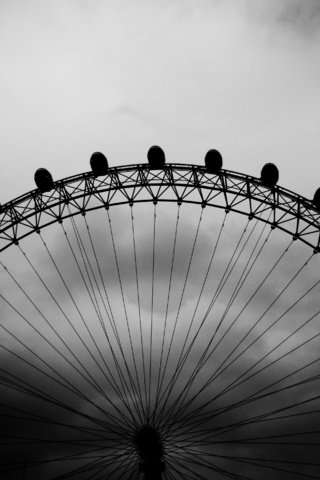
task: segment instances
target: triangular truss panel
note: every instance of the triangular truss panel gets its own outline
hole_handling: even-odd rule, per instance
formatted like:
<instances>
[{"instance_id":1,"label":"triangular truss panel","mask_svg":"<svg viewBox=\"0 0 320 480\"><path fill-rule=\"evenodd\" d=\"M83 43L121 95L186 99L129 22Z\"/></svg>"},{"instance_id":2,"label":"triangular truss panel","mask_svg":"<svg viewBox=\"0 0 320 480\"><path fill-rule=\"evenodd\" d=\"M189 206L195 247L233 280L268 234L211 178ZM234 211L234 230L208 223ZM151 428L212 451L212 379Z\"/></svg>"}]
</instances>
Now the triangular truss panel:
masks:
<instances>
[{"instance_id":1,"label":"triangular truss panel","mask_svg":"<svg viewBox=\"0 0 320 480\"><path fill-rule=\"evenodd\" d=\"M260 179L232 171L224 170L214 174L209 172L204 166L177 164L167 164L161 169L151 169L147 163L110 168L106 176L95 178L92 172L87 172L60 180L54 183L54 189L43 194L38 190L31 191L2 206L0 210L0 252L24 237L50 224L78 214L84 214L88 211L123 204L132 205L136 202L161 202L194 203L237 212L252 218L256 218L284 231L307 244L318 252L320 248L320 214L311 201L290 191L277 186L271 189L261 184Z\"/></svg>"}]
</instances>

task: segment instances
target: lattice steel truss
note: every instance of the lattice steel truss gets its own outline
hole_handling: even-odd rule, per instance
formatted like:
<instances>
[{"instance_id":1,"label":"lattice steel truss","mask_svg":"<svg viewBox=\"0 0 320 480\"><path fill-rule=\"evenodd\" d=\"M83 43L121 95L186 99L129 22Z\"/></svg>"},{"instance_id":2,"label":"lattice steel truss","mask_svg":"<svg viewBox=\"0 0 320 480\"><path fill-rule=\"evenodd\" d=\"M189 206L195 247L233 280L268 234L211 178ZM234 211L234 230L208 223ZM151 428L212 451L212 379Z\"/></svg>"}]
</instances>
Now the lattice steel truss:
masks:
<instances>
[{"instance_id":1,"label":"lattice steel truss","mask_svg":"<svg viewBox=\"0 0 320 480\"><path fill-rule=\"evenodd\" d=\"M65 218L100 208L108 208L113 205L127 204L132 205L136 202L171 202L200 204L204 207L210 206L236 212L252 218L257 218L275 228L279 228L313 248L316 252L320 251L320 213L311 201L277 185L273 190L262 185L260 179L237 172L222 170L217 174L210 174L204 166L177 164L166 164L162 170L151 170L148 163L110 168L106 176L95 179L92 172L88 172L66 178L55 182L53 191L42 193L37 189L31 191L2 206L0 213L0 251L4 250L12 244L50 224L61 221Z\"/></svg>"}]
</instances>

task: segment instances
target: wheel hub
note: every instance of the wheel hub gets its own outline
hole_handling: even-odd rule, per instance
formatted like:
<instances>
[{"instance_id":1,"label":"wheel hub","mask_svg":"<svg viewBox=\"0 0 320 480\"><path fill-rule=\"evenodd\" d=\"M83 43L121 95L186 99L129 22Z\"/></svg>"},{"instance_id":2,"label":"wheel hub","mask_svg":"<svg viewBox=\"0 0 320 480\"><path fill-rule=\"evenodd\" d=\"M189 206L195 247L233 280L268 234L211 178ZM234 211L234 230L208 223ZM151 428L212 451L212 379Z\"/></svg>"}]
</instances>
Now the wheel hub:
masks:
<instances>
[{"instance_id":1,"label":"wheel hub","mask_svg":"<svg viewBox=\"0 0 320 480\"><path fill-rule=\"evenodd\" d=\"M140 458L140 462L139 467L140 471L144 473L145 480L161 480L161 475L165 468L165 464L163 458L164 451L160 435L153 427L148 426L144 426L138 430L135 435L134 440L135 445Z\"/></svg>"}]
</instances>

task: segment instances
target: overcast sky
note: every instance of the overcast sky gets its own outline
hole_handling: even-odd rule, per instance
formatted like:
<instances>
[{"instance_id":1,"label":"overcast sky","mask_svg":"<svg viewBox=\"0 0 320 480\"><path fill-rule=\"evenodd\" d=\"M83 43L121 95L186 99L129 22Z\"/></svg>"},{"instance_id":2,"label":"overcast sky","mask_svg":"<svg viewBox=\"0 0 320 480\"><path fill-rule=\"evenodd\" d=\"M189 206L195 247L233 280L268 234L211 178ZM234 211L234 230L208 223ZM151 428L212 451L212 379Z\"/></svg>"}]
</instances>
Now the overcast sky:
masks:
<instances>
[{"instance_id":1,"label":"overcast sky","mask_svg":"<svg viewBox=\"0 0 320 480\"><path fill-rule=\"evenodd\" d=\"M262 165L269 160L275 162L280 170L280 184L310 198L319 184L320 132L320 2L316 0L147 0L0 0L0 116L1 204L33 188L33 176L35 169L41 166L48 168L56 179L87 170L91 153L99 149L106 154L112 166L146 161L146 152L153 143L164 147L169 162L202 163L207 149L214 147L222 152L226 168L258 176Z\"/></svg>"}]
</instances>

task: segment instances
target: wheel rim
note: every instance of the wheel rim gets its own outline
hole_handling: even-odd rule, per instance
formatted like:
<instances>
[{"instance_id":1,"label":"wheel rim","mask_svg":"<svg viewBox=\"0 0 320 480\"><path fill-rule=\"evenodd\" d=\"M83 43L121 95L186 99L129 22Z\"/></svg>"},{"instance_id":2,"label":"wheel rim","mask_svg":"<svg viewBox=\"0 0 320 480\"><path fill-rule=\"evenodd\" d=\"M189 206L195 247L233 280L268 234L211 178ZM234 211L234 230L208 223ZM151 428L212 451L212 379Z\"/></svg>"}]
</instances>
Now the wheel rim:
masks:
<instances>
[{"instance_id":1,"label":"wheel rim","mask_svg":"<svg viewBox=\"0 0 320 480\"><path fill-rule=\"evenodd\" d=\"M208 174L199 167L167 167L160 171L149 171L146 166L122 168L129 185L119 182L120 167L102 179L94 179L88 174L57 182L53 193L43 195L33 192L5 207L2 216L2 273L6 286L1 297L4 320L2 324L2 412L6 419L3 430L4 456L1 467L4 478L41 476L45 478L152 478L213 478L268 478L271 472L277 478L317 478L319 471L316 458L319 399L317 395L318 283L318 214L307 200L281 189L269 190L252 179L234 173ZM142 444L151 444L148 455L137 440L139 432L147 430L154 432L145 436ZM12 208L20 209L20 217L12 222ZM208 184L199 190L199 174ZM141 464L151 465L151 475ZM251 208L240 212L240 204ZM3 222L11 213L11 224ZM303 241L295 243L290 234ZM302 205L309 213L302 216Z\"/></svg>"}]
</instances>

